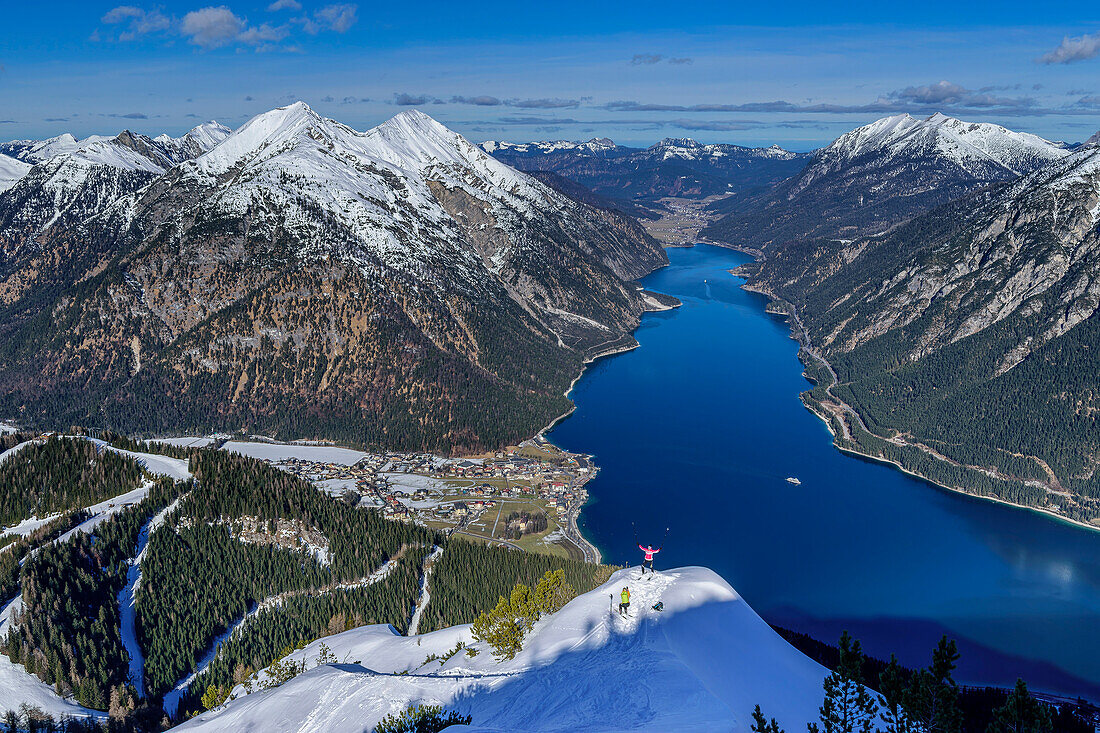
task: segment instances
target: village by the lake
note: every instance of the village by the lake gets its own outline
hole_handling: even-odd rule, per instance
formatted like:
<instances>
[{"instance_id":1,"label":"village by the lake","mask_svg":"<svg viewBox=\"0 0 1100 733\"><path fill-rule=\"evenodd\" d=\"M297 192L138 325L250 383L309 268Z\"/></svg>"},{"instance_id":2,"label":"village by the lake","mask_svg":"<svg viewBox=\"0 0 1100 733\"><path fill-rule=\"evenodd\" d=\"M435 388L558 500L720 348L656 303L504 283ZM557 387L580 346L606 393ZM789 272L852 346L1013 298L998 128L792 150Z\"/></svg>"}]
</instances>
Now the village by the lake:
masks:
<instances>
[{"instance_id":1,"label":"village by the lake","mask_svg":"<svg viewBox=\"0 0 1100 733\"><path fill-rule=\"evenodd\" d=\"M585 485L600 471L588 455L564 451L540 436L489 454L463 458L449 458L428 453L366 452L317 443L280 443L258 436L248 436L247 440L228 440L226 435L205 438L170 438L163 441L177 446L212 446L264 460L278 468L312 482L321 490L362 508L374 508L390 520L411 522L478 541L521 550L599 562L599 551L582 537L575 522L589 495Z\"/></svg>"}]
</instances>

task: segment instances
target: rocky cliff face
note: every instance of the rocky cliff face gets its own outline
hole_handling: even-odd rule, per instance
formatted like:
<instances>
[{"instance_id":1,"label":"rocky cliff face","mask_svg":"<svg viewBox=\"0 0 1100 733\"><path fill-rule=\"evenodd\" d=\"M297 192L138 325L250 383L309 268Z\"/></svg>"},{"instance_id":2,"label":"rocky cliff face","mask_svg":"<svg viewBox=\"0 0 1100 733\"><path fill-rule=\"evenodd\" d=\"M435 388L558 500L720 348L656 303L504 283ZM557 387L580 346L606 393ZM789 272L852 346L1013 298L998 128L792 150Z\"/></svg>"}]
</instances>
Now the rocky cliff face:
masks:
<instances>
[{"instance_id":1,"label":"rocky cliff face","mask_svg":"<svg viewBox=\"0 0 1100 733\"><path fill-rule=\"evenodd\" d=\"M83 265L56 298L28 297L26 272L40 269L45 254L22 250L9 258L3 287L12 293L3 323L10 344L0 355L5 408L42 420L71 420L132 430L249 429L289 436L331 437L358 443L465 450L497 445L532 433L568 406L562 395L584 358L629 339L644 305L631 280L667 262L661 247L623 216L576 202L492 159L459 136L419 112L407 112L365 134L321 117L301 103L256 117L209 152L176 166L75 226L38 228L37 243L70 237Z\"/></svg>"}]
</instances>

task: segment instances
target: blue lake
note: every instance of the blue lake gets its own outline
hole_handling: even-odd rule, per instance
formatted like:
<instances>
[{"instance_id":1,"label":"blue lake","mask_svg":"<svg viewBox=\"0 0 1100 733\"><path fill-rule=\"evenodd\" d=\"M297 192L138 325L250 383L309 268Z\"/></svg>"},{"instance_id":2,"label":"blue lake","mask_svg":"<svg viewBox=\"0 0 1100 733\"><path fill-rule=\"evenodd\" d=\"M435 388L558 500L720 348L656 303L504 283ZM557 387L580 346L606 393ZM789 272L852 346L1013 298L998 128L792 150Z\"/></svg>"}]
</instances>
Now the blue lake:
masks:
<instances>
[{"instance_id":1,"label":"blue lake","mask_svg":"<svg viewBox=\"0 0 1100 733\"><path fill-rule=\"evenodd\" d=\"M740 289L741 280L725 271L749 259L731 250L704 245L668 251L672 264L643 280L645 287L681 298L681 309L646 315L636 335L640 348L593 363L571 393L578 409L547 436L565 449L594 454L602 473L588 486L592 498L580 516L582 529L612 563L638 563L633 523L642 542L665 543L656 566L707 565L723 575L765 619L834 642L844 628L862 640L869 654L886 658L894 651L904 664L924 666L943 632L958 640L962 657L957 679L965 683L1011 685L1021 675L1036 689L1100 699L1100 533L1076 528L1027 511L944 491L884 466L839 453L823 423L800 404L798 394L809 387L785 322L764 312L764 298ZM800 478L801 487L785 482L788 475Z\"/></svg>"}]
</instances>

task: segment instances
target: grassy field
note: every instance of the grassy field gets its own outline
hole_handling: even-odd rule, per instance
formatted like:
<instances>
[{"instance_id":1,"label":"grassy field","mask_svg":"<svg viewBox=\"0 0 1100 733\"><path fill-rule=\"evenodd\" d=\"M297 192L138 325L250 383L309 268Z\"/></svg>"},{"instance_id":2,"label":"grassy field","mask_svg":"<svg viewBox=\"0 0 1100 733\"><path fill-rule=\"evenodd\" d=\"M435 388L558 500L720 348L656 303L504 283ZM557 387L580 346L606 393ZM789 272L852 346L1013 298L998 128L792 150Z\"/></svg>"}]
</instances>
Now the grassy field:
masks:
<instances>
[{"instance_id":1,"label":"grassy field","mask_svg":"<svg viewBox=\"0 0 1100 733\"><path fill-rule=\"evenodd\" d=\"M525 535L518 540L506 540L528 552L575 559L583 559L583 554L574 545L563 538L557 542L544 542L545 538L559 529L558 514L545 500L529 498L502 499L498 497L491 497L498 505L484 511L480 517L463 528L465 538L479 542L504 541L507 517L512 512L535 514L542 513L547 516L548 528L545 532ZM428 512L424 512L421 517L424 524L434 529L444 530L456 526L454 521L435 518ZM471 501L472 497L457 494L443 496L441 502Z\"/></svg>"}]
</instances>

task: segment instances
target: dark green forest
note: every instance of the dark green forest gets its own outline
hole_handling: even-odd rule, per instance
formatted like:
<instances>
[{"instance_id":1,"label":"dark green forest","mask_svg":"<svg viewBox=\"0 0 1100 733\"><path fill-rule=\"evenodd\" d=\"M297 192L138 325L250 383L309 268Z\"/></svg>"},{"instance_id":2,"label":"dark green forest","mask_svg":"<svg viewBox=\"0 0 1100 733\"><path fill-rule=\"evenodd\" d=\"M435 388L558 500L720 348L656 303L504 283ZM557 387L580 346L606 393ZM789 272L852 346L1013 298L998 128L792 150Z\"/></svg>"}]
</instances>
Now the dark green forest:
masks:
<instances>
[{"instance_id":1,"label":"dark green forest","mask_svg":"<svg viewBox=\"0 0 1100 733\"><path fill-rule=\"evenodd\" d=\"M16 458L0 464L0 484L4 489L0 494L0 526L10 525L32 516L43 516L90 505L137 487L142 475L142 469L136 462L109 451L100 452L93 443L83 440L51 437L42 442L29 445L21 449Z\"/></svg>"},{"instance_id":2,"label":"dark green forest","mask_svg":"<svg viewBox=\"0 0 1100 733\"><path fill-rule=\"evenodd\" d=\"M489 547L456 537L448 542L441 557L436 563L431 576L431 596L420 622L419 632L424 633L459 624L472 623L480 614L493 608L501 597L507 597L518 582L533 588L544 573L562 568L565 573L565 579L579 595L591 590L607 580L613 568L545 555L526 553L499 547Z\"/></svg>"}]
</instances>

